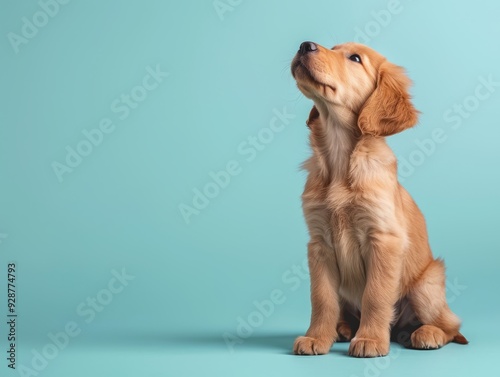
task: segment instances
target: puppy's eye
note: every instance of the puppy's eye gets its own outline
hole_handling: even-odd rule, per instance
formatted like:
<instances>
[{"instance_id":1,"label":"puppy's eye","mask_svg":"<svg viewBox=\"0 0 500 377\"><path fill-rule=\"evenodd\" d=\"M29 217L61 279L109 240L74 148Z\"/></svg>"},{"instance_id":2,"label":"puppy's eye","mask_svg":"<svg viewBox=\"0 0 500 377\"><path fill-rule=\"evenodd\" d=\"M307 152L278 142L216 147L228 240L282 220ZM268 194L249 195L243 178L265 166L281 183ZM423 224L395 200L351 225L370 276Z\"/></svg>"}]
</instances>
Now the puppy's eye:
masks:
<instances>
[{"instance_id":1,"label":"puppy's eye","mask_svg":"<svg viewBox=\"0 0 500 377\"><path fill-rule=\"evenodd\" d=\"M361 58L358 54L354 54L350 56L349 55L349 59L352 61L359 63L361 63Z\"/></svg>"}]
</instances>

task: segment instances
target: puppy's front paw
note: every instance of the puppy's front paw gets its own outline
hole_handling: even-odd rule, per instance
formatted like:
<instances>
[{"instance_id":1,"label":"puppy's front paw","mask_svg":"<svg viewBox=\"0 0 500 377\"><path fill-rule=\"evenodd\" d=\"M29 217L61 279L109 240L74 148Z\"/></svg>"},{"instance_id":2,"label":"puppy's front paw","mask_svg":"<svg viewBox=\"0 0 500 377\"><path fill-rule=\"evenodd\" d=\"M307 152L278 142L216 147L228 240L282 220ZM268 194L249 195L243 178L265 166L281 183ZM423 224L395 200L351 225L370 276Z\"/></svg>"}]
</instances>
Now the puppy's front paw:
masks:
<instances>
[{"instance_id":1,"label":"puppy's front paw","mask_svg":"<svg viewBox=\"0 0 500 377\"><path fill-rule=\"evenodd\" d=\"M315 338L304 336L296 338L293 349L294 354L299 355L318 355L327 354L332 346L331 342Z\"/></svg>"},{"instance_id":2,"label":"puppy's front paw","mask_svg":"<svg viewBox=\"0 0 500 377\"><path fill-rule=\"evenodd\" d=\"M349 349L349 355L356 357L375 357L384 356L389 353L389 342L385 342L380 340L354 337L351 341Z\"/></svg>"}]
</instances>

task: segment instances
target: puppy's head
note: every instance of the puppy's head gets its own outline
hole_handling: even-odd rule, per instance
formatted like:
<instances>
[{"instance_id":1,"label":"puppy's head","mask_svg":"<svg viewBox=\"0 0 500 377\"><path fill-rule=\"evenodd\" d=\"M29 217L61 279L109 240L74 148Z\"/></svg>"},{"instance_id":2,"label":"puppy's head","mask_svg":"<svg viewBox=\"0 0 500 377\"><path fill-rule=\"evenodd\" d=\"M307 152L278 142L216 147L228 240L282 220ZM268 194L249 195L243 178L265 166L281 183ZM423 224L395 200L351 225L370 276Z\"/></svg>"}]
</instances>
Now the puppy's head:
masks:
<instances>
[{"instance_id":1,"label":"puppy's head","mask_svg":"<svg viewBox=\"0 0 500 377\"><path fill-rule=\"evenodd\" d=\"M408 89L411 83L404 73L402 68L389 62L381 55L364 45L353 43L348 43L335 46L330 50L312 42L303 42L292 62L292 75L296 79L298 87L306 97L310 98L322 108L335 112L340 108L347 109L357 115L357 126L363 134L369 134L377 136L388 136L399 132L415 125L418 119L418 113L411 103ZM311 115L320 116L313 111Z\"/></svg>"}]
</instances>

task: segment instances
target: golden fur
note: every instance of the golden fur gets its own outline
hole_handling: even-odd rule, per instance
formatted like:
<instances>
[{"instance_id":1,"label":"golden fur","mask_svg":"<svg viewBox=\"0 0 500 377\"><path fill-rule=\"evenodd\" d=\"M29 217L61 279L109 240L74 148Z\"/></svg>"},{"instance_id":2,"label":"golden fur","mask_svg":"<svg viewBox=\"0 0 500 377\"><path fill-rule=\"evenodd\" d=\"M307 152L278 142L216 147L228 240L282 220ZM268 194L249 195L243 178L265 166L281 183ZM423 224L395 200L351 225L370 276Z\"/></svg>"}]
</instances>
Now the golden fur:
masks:
<instances>
[{"instance_id":1,"label":"golden fur","mask_svg":"<svg viewBox=\"0 0 500 377\"><path fill-rule=\"evenodd\" d=\"M397 330L409 329L407 343L414 348L425 349L439 348L449 342L468 343L459 332L460 321L449 309L445 296L445 273L443 261L433 258L428 242L425 220L418 207L404 188L398 183L396 158L384 138L416 125L419 114L412 105L408 91L410 83L403 70L366 46L348 42L329 49L316 45L313 51L299 51L292 63L292 72L299 88L314 104L307 122L313 155L304 165L309 173L303 196L303 208L310 235L308 254L311 282L312 313L310 326L305 336L296 339L293 353L310 355L327 353L336 340L350 340L349 354L358 358L388 355L391 335ZM360 56L361 62L352 61L354 53Z\"/></svg>"}]
</instances>

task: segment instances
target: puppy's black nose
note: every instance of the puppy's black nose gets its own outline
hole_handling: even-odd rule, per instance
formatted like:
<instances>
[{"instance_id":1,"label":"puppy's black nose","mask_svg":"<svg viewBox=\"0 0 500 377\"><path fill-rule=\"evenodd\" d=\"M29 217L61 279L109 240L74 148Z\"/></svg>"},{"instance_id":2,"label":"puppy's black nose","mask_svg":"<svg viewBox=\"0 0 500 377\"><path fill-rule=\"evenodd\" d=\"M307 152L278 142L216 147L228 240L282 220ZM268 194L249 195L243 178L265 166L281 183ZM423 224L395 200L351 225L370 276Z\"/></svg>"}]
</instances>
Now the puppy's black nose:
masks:
<instances>
[{"instance_id":1,"label":"puppy's black nose","mask_svg":"<svg viewBox=\"0 0 500 377\"><path fill-rule=\"evenodd\" d=\"M302 43L301 44L298 51L301 55L305 55L306 54L317 50L317 46L315 43L307 41Z\"/></svg>"}]
</instances>

